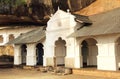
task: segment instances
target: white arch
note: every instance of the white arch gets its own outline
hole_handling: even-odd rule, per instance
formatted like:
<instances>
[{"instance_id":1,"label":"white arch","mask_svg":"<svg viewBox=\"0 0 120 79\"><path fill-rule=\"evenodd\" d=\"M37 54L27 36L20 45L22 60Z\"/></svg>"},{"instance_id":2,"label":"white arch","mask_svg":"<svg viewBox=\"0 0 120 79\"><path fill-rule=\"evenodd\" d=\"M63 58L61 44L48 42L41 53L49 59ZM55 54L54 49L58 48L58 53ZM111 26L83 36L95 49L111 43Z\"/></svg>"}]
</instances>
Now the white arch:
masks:
<instances>
[{"instance_id":1,"label":"white arch","mask_svg":"<svg viewBox=\"0 0 120 79\"><path fill-rule=\"evenodd\" d=\"M114 43L115 41L115 53L117 57L116 59L117 61L117 65L119 69L120 67L120 35L119 35L115 38Z\"/></svg>"},{"instance_id":2,"label":"white arch","mask_svg":"<svg viewBox=\"0 0 120 79\"><path fill-rule=\"evenodd\" d=\"M97 66L97 58L98 52L98 48L96 44L97 43L96 39L90 37L88 38L81 39L81 42L80 40L79 44L81 48L81 51L80 51L83 59L82 60L81 62L83 62L83 67L86 66ZM86 44L83 44L83 42L86 42ZM81 46L82 44L82 48ZM91 41L91 39L92 39L92 40Z\"/></svg>"},{"instance_id":3,"label":"white arch","mask_svg":"<svg viewBox=\"0 0 120 79\"><path fill-rule=\"evenodd\" d=\"M85 37L78 39L78 43L81 44L84 40L89 39L94 39L98 44L98 41L96 37Z\"/></svg>"},{"instance_id":4,"label":"white arch","mask_svg":"<svg viewBox=\"0 0 120 79\"><path fill-rule=\"evenodd\" d=\"M56 60L56 65L65 65L65 61L66 51L66 45L65 47L66 41L61 38L57 38L59 39L55 42L56 47L55 45L55 52L54 50L56 59L55 62Z\"/></svg>"}]
</instances>

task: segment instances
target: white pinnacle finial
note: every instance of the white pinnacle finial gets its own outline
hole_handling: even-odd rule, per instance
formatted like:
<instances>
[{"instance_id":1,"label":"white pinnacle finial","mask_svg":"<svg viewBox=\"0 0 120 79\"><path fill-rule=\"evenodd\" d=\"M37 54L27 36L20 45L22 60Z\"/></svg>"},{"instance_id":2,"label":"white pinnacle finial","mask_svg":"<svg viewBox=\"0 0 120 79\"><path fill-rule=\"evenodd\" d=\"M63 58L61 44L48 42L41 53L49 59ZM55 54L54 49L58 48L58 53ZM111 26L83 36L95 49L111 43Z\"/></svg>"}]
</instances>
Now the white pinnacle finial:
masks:
<instances>
[{"instance_id":1,"label":"white pinnacle finial","mask_svg":"<svg viewBox=\"0 0 120 79\"><path fill-rule=\"evenodd\" d=\"M50 19L53 15L52 13L50 16Z\"/></svg>"},{"instance_id":2,"label":"white pinnacle finial","mask_svg":"<svg viewBox=\"0 0 120 79\"><path fill-rule=\"evenodd\" d=\"M60 10L59 6L58 5L58 10Z\"/></svg>"},{"instance_id":3,"label":"white pinnacle finial","mask_svg":"<svg viewBox=\"0 0 120 79\"><path fill-rule=\"evenodd\" d=\"M53 15L54 14L51 14L51 18Z\"/></svg>"},{"instance_id":4,"label":"white pinnacle finial","mask_svg":"<svg viewBox=\"0 0 120 79\"><path fill-rule=\"evenodd\" d=\"M70 13L70 11L71 10L67 9L67 12Z\"/></svg>"}]
</instances>

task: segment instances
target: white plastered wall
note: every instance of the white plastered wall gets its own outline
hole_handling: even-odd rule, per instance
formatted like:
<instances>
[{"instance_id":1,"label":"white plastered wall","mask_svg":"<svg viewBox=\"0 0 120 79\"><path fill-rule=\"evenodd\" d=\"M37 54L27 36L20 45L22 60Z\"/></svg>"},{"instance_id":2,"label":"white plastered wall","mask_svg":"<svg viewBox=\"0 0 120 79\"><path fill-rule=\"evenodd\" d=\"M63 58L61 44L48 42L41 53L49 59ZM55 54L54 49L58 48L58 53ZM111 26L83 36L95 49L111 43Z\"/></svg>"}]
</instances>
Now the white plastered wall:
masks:
<instances>
[{"instance_id":1,"label":"white plastered wall","mask_svg":"<svg viewBox=\"0 0 120 79\"><path fill-rule=\"evenodd\" d=\"M13 34L15 38L19 36L20 34L25 33L32 30L39 28L34 26L30 26L22 27L20 29L20 25L18 28L14 28L13 30L13 28L5 29L0 29L0 35L4 36L3 37L3 41L4 42L0 43L0 46L5 45L9 40L9 35ZM13 26L8 26L11 27Z\"/></svg>"},{"instance_id":2,"label":"white plastered wall","mask_svg":"<svg viewBox=\"0 0 120 79\"><path fill-rule=\"evenodd\" d=\"M46 33L46 38L44 50L45 51L44 58L44 66L46 66L50 65L55 66L56 62L55 64L55 57L56 59L55 52L55 42L60 38L66 42L66 55L65 59L64 63L65 61L65 66L68 67L74 67L74 59L75 45L74 47L75 43L75 39L73 38L67 38L67 36L68 36L75 31L74 30L74 29L76 25L76 23L74 19L75 17L69 13L67 13L61 10L58 10L51 18L48 22ZM60 62L59 60L58 62Z\"/></svg>"},{"instance_id":3,"label":"white plastered wall","mask_svg":"<svg viewBox=\"0 0 120 79\"><path fill-rule=\"evenodd\" d=\"M97 62L97 69L100 70L110 70L115 71L119 69L119 53L120 49L119 51L119 46L118 42L115 41L120 37L120 34L110 34L108 35L103 35L91 37L87 37L77 38L76 50L75 59L75 67L78 68L83 67L83 62L82 64L83 60L81 50L82 47L81 42L87 38L95 38L96 42L97 40L96 46L97 44L98 51L97 60L98 61L92 61L96 59L97 58L92 57L92 54L95 55L97 54L97 53L91 53L91 56L89 59L90 61L89 60L89 65L96 65L96 62ZM97 47L95 46L96 47L89 45L90 48L89 51L96 52L97 50L95 49L94 51L94 47L95 48Z\"/></svg>"},{"instance_id":4,"label":"white plastered wall","mask_svg":"<svg viewBox=\"0 0 120 79\"><path fill-rule=\"evenodd\" d=\"M5 35L8 37L5 38L4 36L4 39L8 39L10 34L13 34L15 38L19 36L21 33L25 33L32 30L36 29L39 27L31 26L33 27L29 26L31 27L26 27L22 28L24 27L19 28L11 29L6 30L4 29L0 31L0 35ZM18 65L22 64L22 60L21 51L21 44L17 44L17 46L15 43L14 48L14 65ZM35 49L30 47L32 46L28 45L27 51L27 55L26 58L23 59L27 60L23 62L26 62L27 65L31 65L34 66L35 64L35 60L31 60L35 58L35 55L34 58L30 58L30 56L28 53L30 52L31 55L31 53L33 50L37 50ZM6 41L5 41L2 43L0 45L3 45L9 41L10 40ZM29 50L29 51L28 52L28 50ZM35 53L35 52L34 51L34 53ZM28 56L28 57L27 58L27 56ZM29 59L30 59L30 60L29 61ZM31 61L33 62L30 62ZM31 50L32 50L32 51L31 51Z\"/></svg>"},{"instance_id":5,"label":"white plastered wall","mask_svg":"<svg viewBox=\"0 0 120 79\"><path fill-rule=\"evenodd\" d=\"M106 35L97 37L98 41L98 45L97 43L98 49L98 55L97 59L99 60L97 60L98 64L98 69L101 70L111 70L115 71L118 70L118 64L117 63L119 62L117 62L116 47L115 39L117 38L117 34L112 34L110 35Z\"/></svg>"},{"instance_id":6,"label":"white plastered wall","mask_svg":"<svg viewBox=\"0 0 120 79\"><path fill-rule=\"evenodd\" d=\"M74 50L76 51L75 54L75 68L79 68L83 67L83 62L86 61L87 62L87 66L97 66L97 62L98 48L96 45L97 43L97 41L95 37L84 37L80 38L77 38L77 42L75 46L76 49ZM83 46L85 46L81 44L83 43L81 42L86 41L87 45L87 50L86 48L83 52ZM87 54L87 55L84 54L88 53ZM85 52L86 51L88 52Z\"/></svg>"}]
</instances>

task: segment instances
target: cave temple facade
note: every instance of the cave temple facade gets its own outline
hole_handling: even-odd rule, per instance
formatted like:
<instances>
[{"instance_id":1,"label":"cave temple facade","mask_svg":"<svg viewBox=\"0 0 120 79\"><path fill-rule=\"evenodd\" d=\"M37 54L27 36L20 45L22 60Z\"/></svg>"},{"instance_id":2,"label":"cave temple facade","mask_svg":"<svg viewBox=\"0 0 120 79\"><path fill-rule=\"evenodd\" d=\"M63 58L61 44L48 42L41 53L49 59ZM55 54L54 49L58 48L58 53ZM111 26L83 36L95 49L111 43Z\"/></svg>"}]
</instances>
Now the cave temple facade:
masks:
<instances>
[{"instance_id":1,"label":"cave temple facade","mask_svg":"<svg viewBox=\"0 0 120 79\"><path fill-rule=\"evenodd\" d=\"M47 66L64 66L70 68L77 68L94 67L92 66L97 67L98 70L111 70L115 71L119 70L120 64L120 14L120 8L119 8L106 12L90 16L89 17L80 15L72 14L69 11L65 12L59 9L57 11L54 15L52 15L50 19L47 23L47 27L43 26L29 32L23 34L19 36L15 39L7 43L8 44L14 44L14 65L19 65L23 64L29 66L34 66L38 65Z\"/></svg>"}]
</instances>

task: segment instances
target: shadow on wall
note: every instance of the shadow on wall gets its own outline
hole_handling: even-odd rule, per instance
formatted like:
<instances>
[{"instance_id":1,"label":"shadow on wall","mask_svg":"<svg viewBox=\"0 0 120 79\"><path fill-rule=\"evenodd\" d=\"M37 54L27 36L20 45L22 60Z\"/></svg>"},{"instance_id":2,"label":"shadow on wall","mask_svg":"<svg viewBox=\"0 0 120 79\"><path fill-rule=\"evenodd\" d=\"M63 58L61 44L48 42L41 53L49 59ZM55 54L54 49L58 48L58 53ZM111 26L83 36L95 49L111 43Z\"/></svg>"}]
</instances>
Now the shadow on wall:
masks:
<instances>
[{"instance_id":1,"label":"shadow on wall","mask_svg":"<svg viewBox=\"0 0 120 79\"><path fill-rule=\"evenodd\" d=\"M0 58L0 68L13 68L13 65L14 57L9 55L1 55Z\"/></svg>"},{"instance_id":2,"label":"shadow on wall","mask_svg":"<svg viewBox=\"0 0 120 79\"><path fill-rule=\"evenodd\" d=\"M0 57L0 62L13 62L14 61L14 57L9 55L3 55L1 56Z\"/></svg>"}]
</instances>

